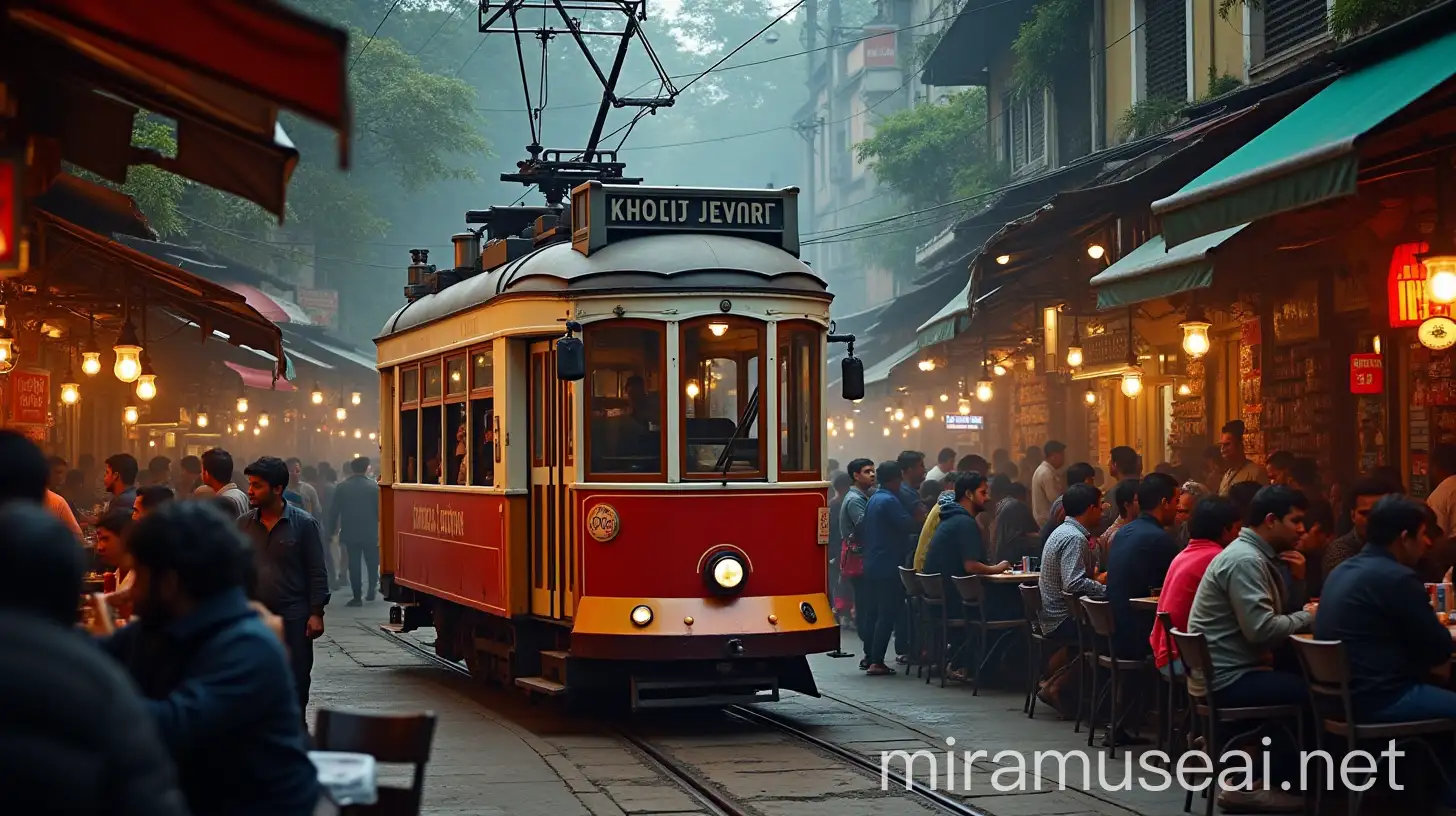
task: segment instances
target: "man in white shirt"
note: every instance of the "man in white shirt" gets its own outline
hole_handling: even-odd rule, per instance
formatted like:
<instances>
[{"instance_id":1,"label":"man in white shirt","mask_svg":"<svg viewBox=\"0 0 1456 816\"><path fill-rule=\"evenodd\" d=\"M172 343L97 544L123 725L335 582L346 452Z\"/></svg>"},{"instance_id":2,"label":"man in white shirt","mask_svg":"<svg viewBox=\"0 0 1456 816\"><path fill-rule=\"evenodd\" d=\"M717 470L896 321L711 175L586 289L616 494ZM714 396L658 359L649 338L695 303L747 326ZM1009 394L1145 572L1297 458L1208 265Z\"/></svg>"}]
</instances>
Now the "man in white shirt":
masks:
<instances>
[{"instance_id":1,"label":"man in white shirt","mask_svg":"<svg viewBox=\"0 0 1456 816\"><path fill-rule=\"evenodd\" d=\"M1044 460L1036 469L1032 477L1031 494L1033 513L1038 525L1044 525L1050 516L1052 505L1062 494L1064 489L1061 472L1066 456L1066 444L1053 440L1047 442L1043 447Z\"/></svg>"},{"instance_id":2,"label":"man in white shirt","mask_svg":"<svg viewBox=\"0 0 1456 816\"><path fill-rule=\"evenodd\" d=\"M1435 514L1442 531L1448 536L1455 534L1456 526L1456 445L1445 443L1436 446L1430 454L1429 469L1431 489L1426 501Z\"/></svg>"},{"instance_id":3,"label":"man in white shirt","mask_svg":"<svg viewBox=\"0 0 1456 816\"><path fill-rule=\"evenodd\" d=\"M233 482L234 470L234 462L229 452L218 447L204 452L201 458L202 464L202 484L194 494L200 497L213 495L229 500L237 510L235 516L240 517L248 513L250 509L249 501L246 493Z\"/></svg>"},{"instance_id":4,"label":"man in white shirt","mask_svg":"<svg viewBox=\"0 0 1456 816\"><path fill-rule=\"evenodd\" d=\"M942 481L948 473L954 472L954 468L956 457L956 450L947 447L942 449L937 455L937 464L926 475L926 480Z\"/></svg>"}]
</instances>

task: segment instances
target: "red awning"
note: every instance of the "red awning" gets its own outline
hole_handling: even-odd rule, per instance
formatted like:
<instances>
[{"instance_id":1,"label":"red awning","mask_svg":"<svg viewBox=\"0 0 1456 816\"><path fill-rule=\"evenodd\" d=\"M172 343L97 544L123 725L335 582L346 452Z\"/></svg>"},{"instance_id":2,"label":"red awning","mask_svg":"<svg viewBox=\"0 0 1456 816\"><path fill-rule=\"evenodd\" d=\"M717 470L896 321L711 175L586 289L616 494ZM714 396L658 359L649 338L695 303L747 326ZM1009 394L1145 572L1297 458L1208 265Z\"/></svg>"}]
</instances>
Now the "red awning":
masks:
<instances>
[{"instance_id":1,"label":"red awning","mask_svg":"<svg viewBox=\"0 0 1456 816\"><path fill-rule=\"evenodd\" d=\"M252 368L229 361L225 361L226 366L239 375L245 388L291 392L297 390L293 384L281 378L275 381L273 372L267 370Z\"/></svg>"},{"instance_id":2,"label":"red awning","mask_svg":"<svg viewBox=\"0 0 1456 816\"><path fill-rule=\"evenodd\" d=\"M223 281L221 285L244 298L248 304L273 323L281 324L312 325L299 307L272 296L253 286L240 283Z\"/></svg>"}]
</instances>

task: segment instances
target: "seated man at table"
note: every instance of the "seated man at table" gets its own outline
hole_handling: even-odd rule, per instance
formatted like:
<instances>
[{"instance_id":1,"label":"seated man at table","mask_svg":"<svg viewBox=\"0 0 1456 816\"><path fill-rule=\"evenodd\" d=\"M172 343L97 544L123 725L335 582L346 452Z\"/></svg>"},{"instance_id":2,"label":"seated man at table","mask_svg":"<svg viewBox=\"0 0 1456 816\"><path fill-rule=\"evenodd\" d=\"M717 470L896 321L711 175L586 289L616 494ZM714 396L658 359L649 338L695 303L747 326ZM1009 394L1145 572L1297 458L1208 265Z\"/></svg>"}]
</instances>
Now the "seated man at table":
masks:
<instances>
[{"instance_id":1,"label":"seated man at table","mask_svg":"<svg viewBox=\"0 0 1456 816\"><path fill-rule=\"evenodd\" d=\"M1421 503L1403 496L1393 495L1383 498L1368 515L1367 542L1360 553L1340 564L1327 579L1313 630L1317 639L1343 641L1348 660L1353 708L1359 721L1382 722L1456 718L1456 692L1429 683L1432 678L1444 683L1449 679L1453 637L1432 611L1425 588L1413 568L1431 544Z\"/></svg>"},{"instance_id":2,"label":"seated man at table","mask_svg":"<svg viewBox=\"0 0 1456 816\"><path fill-rule=\"evenodd\" d=\"M313 813L320 797L316 771L306 753L306 738L289 667L281 642L249 604L243 586L250 557L248 544L217 509L205 503L170 503L136 523L127 536L137 575L133 599L140 620L102 643L129 670L145 698L143 702L180 771L187 803L194 816L213 814L269 814L273 816L304 816Z\"/></svg>"},{"instance_id":3,"label":"seated man at table","mask_svg":"<svg viewBox=\"0 0 1456 816\"><path fill-rule=\"evenodd\" d=\"M931 539L924 567L924 574L938 574L942 576L948 616L954 618L963 616L961 597L952 579L959 576L1000 574L1006 572L1011 566L1005 561L992 565L986 563L988 558L976 516L983 512L989 499L988 484L983 474L972 471L958 476L954 486L954 502L948 506L940 505L940 522ZM1003 607L987 610L987 619L1006 619L1013 611ZM957 673L960 669L958 658L952 667ZM965 679L953 674L948 679Z\"/></svg>"},{"instance_id":4,"label":"seated man at table","mask_svg":"<svg viewBox=\"0 0 1456 816\"><path fill-rule=\"evenodd\" d=\"M1211 562L1237 536L1242 524L1238 510L1229 499L1219 496L1211 496L1201 500L1194 508L1189 524L1190 543L1173 560L1166 575L1158 601L1157 611L1169 613L1175 629L1188 632L1190 614L1196 592ZM1164 674L1178 676L1184 672L1181 661L1172 660L1172 639L1155 618L1150 640L1157 668Z\"/></svg>"},{"instance_id":5,"label":"seated man at table","mask_svg":"<svg viewBox=\"0 0 1456 816\"><path fill-rule=\"evenodd\" d=\"M1082 483L1070 485L1061 498L1067 517L1048 540L1042 552L1039 585L1042 603L1041 628L1048 638L1070 643L1076 640L1076 624L1064 594L1102 599L1106 596L1106 588L1094 579L1095 566L1091 543L1094 539L1090 531L1097 526L1102 515L1101 493L1095 486ZM1056 683L1047 685L1041 693L1044 701L1063 714L1070 710L1061 703L1065 683L1076 680L1076 672L1059 672L1068 659L1067 650L1063 649L1054 654L1049 662L1048 672L1057 678Z\"/></svg>"},{"instance_id":6,"label":"seated man at table","mask_svg":"<svg viewBox=\"0 0 1456 816\"><path fill-rule=\"evenodd\" d=\"M1119 658L1136 660L1150 656L1149 634L1153 616L1130 605L1131 599L1149 596L1154 588L1163 586L1170 564L1179 551L1170 530L1177 512L1178 483L1171 475L1155 472L1143 478L1137 489L1139 516L1120 530L1108 557L1107 594L1116 624L1112 645Z\"/></svg>"}]
</instances>

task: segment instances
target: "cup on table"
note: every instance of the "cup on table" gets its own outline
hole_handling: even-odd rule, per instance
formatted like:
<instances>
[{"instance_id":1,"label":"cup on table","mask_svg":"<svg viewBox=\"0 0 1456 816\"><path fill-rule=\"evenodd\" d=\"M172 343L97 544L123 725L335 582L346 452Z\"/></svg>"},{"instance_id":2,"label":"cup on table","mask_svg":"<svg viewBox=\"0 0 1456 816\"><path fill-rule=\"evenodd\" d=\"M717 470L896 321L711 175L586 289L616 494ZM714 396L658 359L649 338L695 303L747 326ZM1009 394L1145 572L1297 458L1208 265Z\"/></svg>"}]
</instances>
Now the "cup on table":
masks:
<instances>
[{"instance_id":1,"label":"cup on table","mask_svg":"<svg viewBox=\"0 0 1456 816\"><path fill-rule=\"evenodd\" d=\"M1160 597L1162 587L1153 587L1150 591L1150 597L1156 598Z\"/></svg>"}]
</instances>

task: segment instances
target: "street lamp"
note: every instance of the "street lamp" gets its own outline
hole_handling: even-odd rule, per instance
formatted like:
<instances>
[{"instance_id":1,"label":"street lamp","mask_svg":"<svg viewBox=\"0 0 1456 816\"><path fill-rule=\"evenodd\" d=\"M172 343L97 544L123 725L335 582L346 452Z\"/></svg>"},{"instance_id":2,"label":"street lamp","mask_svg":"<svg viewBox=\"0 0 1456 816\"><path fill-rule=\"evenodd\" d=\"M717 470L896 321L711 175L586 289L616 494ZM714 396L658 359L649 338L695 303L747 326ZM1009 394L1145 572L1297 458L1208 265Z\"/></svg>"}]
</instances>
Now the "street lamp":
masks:
<instances>
[{"instance_id":1,"label":"street lamp","mask_svg":"<svg viewBox=\"0 0 1456 816\"><path fill-rule=\"evenodd\" d=\"M199 406L199 407L195 415L194 421L197 427L202 428L208 427L209 421L208 415L204 406Z\"/></svg>"}]
</instances>

